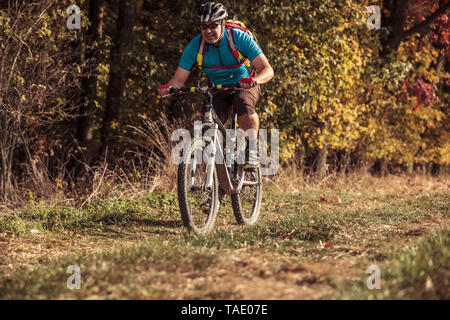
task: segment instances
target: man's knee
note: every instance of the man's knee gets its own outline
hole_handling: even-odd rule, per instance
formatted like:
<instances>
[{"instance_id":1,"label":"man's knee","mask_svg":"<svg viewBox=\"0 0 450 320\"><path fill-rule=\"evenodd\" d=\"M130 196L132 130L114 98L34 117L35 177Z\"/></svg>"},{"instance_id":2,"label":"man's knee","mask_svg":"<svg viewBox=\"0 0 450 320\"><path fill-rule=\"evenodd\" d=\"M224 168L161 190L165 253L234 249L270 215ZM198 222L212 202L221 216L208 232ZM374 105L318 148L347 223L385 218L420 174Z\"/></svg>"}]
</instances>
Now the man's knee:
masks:
<instances>
[{"instance_id":1,"label":"man's knee","mask_svg":"<svg viewBox=\"0 0 450 320\"><path fill-rule=\"evenodd\" d=\"M238 122L240 127L244 132L245 136L251 140L256 139L259 126L259 119L257 113L255 113L251 115L246 115L246 114L239 117L238 118Z\"/></svg>"}]
</instances>

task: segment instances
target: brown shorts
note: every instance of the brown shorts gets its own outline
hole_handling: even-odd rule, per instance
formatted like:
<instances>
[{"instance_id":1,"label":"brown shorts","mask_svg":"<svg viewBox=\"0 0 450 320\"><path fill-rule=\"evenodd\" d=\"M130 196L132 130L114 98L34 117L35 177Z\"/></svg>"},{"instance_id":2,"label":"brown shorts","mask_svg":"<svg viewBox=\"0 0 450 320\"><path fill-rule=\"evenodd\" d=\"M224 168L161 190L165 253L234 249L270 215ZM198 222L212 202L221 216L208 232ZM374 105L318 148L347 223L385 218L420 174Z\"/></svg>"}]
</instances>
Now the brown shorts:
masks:
<instances>
[{"instance_id":1,"label":"brown shorts","mask_svg":"<svg viewBox=\"0 0 450 320\"><path fill-rule=\"evenodd\" d=\"M213 101L214 109L222 123L225 124L229 117L230 113L231 107L233 107L233 111L237 113L238 117L245 114L250 115L255 113L255 108L256 104L259 99L261 93L261 89L259 85L252 88L231 93L227 92L219 92L213 96Z\"/></svg>"}]
</instances>

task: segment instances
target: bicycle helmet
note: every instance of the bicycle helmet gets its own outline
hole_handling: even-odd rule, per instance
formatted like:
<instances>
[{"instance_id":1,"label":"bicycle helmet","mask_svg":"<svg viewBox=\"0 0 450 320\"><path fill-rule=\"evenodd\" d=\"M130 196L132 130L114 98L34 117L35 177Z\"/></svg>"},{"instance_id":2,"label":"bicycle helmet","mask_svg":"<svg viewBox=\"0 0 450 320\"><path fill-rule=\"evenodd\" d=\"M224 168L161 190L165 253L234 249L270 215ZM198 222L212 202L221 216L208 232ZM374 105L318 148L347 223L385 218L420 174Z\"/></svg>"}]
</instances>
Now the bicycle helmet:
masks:
<instances>
[{"instance_id":1,"label":"bicycle helmet","mask_svg":"<svg viewBox=\"0 0 450 320\"><path fill-rule=\"evenodd\" d=\"M211 22L223 20L227 18L228 14L226 9L222 4L213 2L209 2L207 3L202 5L199 10L198 15L200 22Z\"/></svg>"}]
</instances>

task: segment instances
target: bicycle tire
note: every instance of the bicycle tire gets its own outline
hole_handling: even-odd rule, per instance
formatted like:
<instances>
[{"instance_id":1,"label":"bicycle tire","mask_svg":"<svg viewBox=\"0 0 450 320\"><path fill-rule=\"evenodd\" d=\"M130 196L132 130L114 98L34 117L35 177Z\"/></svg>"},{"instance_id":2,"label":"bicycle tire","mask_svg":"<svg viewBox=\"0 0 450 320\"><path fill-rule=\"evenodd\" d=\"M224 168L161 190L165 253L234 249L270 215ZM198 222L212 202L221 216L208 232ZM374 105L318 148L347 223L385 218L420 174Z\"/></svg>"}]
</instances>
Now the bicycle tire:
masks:
<instances>
[{"instance_id":1,"label":"bicycle tire","mask_svg":"<svg viewBox=\"0 0 450 320\"><path fill-rule=\"evenodd\" d=\"M202 151L206 143L201 140L195 140L190 146L186 154L184 155L182 163L179 164L177 178L177 190L180 213L184 226L189 230L199 234L208 234L213 230L219 206L219 197L218 192L219 184L215 166L213 166L214 170L213 177L213 185L211 190L205 190L205 192L209 192L211 200L209 212L207 213L207 217L201 215L202 214L206 214L201 211L199 212L193 210L189 196L190 192L189 181L191 178L192 161L191 160L194 153L197 149L201 149ZM202 220L206 219L203 226L199 226L197 222ZM196 164L196 166L202 166L207 167L202 158L202 164ZM202 172L199 174L204 174L206 179L206 172ZM195 173L197 173L199 168L196 167ZM200 214L200 219L196 218L198 214ZM194 212L196 216L194 219ZM199 183L201 186L202 182Z\"/></svg>"},{"instance_id":2,"label":"bicycle tire","mask_svg":"<svg viewBox=\"0 0 450 320\"><path fill-rule=\"evenodd\" d=\"M232 205L234 215L237 223L240 224L247 224L251 225L255 223L259 218L262 200L262 175L259 167L251 171L247 171L241 168L241 174L246 174L251 173L255 175L255 179L258 184L253 188L255 193L251 201L251 209L248 208L249 201L243 198L247 190L245 190L246 186L242 187L241 193L231 195Z\"/></svg>"}]
</instances>

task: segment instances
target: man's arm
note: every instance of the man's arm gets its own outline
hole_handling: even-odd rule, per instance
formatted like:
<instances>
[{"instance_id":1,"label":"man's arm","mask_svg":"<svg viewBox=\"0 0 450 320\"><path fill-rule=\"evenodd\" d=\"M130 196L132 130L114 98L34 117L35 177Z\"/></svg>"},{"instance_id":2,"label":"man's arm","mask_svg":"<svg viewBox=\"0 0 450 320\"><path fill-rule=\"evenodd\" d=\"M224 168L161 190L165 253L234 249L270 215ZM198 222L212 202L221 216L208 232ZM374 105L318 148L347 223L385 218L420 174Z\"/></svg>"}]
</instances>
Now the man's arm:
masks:
<instances>
[{"instance_id":1,"label":"man's arm","mask_svg":"<svg viewBox=\"0 0 450 320\"><path fill-rule=\"evenodd\" d=\"M262 84L266 83L272 79L274 75L274 72L272 68L267 59L263 53L261 53L255 58L251 61L252 64L255 68L258 74L254 77L258 84Z\"/></svg>"},{"instance_id":2,"label":"man's arm","mask_svg":"<svg viewBox=\"0 0 450 320\"><path fill-rule=\"evenodd\" d=\"M167 85L177 88L181 88L189 77L191 72L180 67L178 67L173 77L168 81ZM168 87L160 88L162 87L158 88L158 91L161 96L169 94L169 89Z\"/></svg>"}]
</instances>

